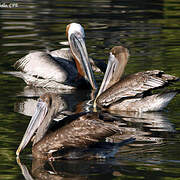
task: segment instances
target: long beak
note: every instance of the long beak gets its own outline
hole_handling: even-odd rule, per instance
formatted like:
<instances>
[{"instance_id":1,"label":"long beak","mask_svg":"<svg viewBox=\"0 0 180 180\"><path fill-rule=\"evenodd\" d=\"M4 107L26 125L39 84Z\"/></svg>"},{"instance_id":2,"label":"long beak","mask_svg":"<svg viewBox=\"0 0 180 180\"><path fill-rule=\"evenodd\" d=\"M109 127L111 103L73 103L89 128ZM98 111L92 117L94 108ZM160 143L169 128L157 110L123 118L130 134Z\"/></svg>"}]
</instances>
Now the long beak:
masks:
<instances>
[{"instance_id":1,"label":"long beak","mask_svg":"<svg viewBox=\"0 0 180 180\"><path fill-rule=\"evenodd\" d=\"M75 59L77 68L80 75L85 77L85 79L87 79L91 85L93 89L97 89L97 87L96 83L90 62L88 58L88 55L84 39L80 34L72 33L70 36L70 37L69 41L72 53Z\"/></svg>"},{"instance_id":2,"label":"long beak","mask_svg":"<svg viewBox=\"0 0 180 180\"><path fill-rule=\"evenodd\" d=\"M102 94L105 90L109 88L109 85L111 82L114 72L117 62L117 61L115 57L111 52L110 55L111 56L109 56L107 68L102 82L101 85L101 86L97 95L96 98L96 100L98 96Z\"/></svg>"},{"instance_id":3,"label":"long beak","mask_svg":"<svg viewBox=\"0 0 180 180\"><path fill-rule=\"evenodd\" d=\"M47 105L45 102L39 101L36 108L34 115L32 117L28 126L21 142L16 152L16 155L19 156L20 152L23 150L30 140L35 132L38 128L42 122L46 115L48 110Z\"/></svg>"}]
</instances>

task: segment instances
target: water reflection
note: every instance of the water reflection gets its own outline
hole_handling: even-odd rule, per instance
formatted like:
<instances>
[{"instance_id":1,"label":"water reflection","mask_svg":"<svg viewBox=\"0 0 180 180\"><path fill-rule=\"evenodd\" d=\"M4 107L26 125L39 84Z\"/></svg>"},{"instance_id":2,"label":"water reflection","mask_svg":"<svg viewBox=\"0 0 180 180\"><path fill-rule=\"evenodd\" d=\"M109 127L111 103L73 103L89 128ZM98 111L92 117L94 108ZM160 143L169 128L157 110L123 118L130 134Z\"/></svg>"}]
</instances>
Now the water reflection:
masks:
<instances>
[{"instance_id":1,"label":"water reflection","mask_svg":"<svg viewBox=\"0 0 180 180\"><path fill-rule=\"evenodd\" d=\"M84 161L80 160L68 161L61 160L53 162L48 162L40 160L36 160L34 159L32 160L32 164L31 171L29 171L26 165L21 163L20 159L17 159L17 162L20 168L25 179L31 180L32 179L65 179L63 180L71 179L75 179L80 180L87 179L89 175L90 176L91 176L95 174L101 175L103 171L103 174L113 174L113 170L112 166L114 160L111 159L110 161L106 160L102 160L100 161L96 160L90 161Z\"/></svg>"},{"instance_id":2,"label":"water reflection","mask_svg":"<svg viewBox=\"0 0 180 180\"><path fill-rule=\"evenodd\" d=\"M62 114L66 114L70 115L70 114L82 112L86 111L90 111L92 108L92 104L91 99L94 99L95 93L95 91L93 90L78 90L80 91L72 90L60 90L56 89L38 88L34 87L26 86L22 91L17 93L17 95L19 98L19 100L15 103L14 108L15 112L18 112L27 116L32 116L36 107L37 101L38 101L37 98L38 97L46 93L54 93L58 94L58 97L59 95L63 101L64 99L64 104L66 104L66 108L62 113Z\"/></svg>"},{"instance_id":3,"label":"water reflection","mask_svg":"<svg viewBox=\"0 0 180 180\"><path fill-rule=\"evenodd\" d=\"M159 144L163 143L163 139L171 136L176 132L175 129L174 124L170 122L163 112L151 112L147 113L131 112L119 112L115 114L111 114L114 118L119 119L121 118L122 135L120 136L114 136L113 139L115 142L120 140L124 138L127 138L131 136L135 137L137 142L138 143L132 145L142 147L145 145L149 144Z\"/></svg>"}]
</instances>

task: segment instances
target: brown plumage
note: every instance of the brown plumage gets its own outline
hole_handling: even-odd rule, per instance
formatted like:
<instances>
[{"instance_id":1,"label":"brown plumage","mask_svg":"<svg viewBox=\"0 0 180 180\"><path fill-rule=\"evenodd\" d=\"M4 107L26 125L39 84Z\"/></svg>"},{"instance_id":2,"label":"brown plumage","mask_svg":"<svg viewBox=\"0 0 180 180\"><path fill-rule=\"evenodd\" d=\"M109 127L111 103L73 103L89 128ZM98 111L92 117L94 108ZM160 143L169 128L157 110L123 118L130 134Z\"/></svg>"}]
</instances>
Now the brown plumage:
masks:
<instances>
[{"instance_id":1,"label":"brown plumage","mask_svg":"<svg viewBox=\"0 0 180 180\"><path fill-rule=\"evenodd\" d=\"M150 91L168 85L172 82L176 81L180 78L167 74L162 71L158 70L154 70L136 73L128 76L121 79L121 76L127 63L128 57L128 53L127 49L121 46L116 46L111 50L107 69L102 83L98 94L96 102L98 106L106 108L110 110L135 111L155 111L160 110L166 106L171 99L175 96L177 92L175 91L164 93L157 94L156 96L151 95ZM119 71L115 69L120 69ZM152 103L149 102L152 101Z\"/></svg>"},{"instance_id":2,"label":"brown plumage","mask_svg":"<svg viewBox=\"0 0 180 180\"><path fill-rule=\"evenodd\" d=\"M34 140L32 150L33 157L43 159L54 158L53 153L60 152L59 158L77 158L74 152L79 155L82 149L86 149L93 145L105 140L105 138L113 135L117 132L120 131L119 127L111 122L105 121L99 118L99 113L84 113L65 118L65 119L60 121L59 126L55 126L52 130L48 130L53 117L60 111L58 110L63 110L63 105L59 98L54 94L46 93L40 97L35 113L32 118L27 129L20 145L16 153L19 156L20 151L25 147L33 135L36 130L37 130ZM72 153L68 151L66 154L66 149L72 149ZM61 151L63 152L61 155Z\"/></svg>"},{"instance_id":3,"label":"brown plumage","mask_svg":"<svg viewBox=\"0 0 180 180\"><path fill-rule=\"evenodd\" d=\"M91 145L97 143L114 134L119 131L118 127L115 126L110 123L105 123L104 121L97 119L97 114L85 114L76 119L62 127L58 129L54 132L52 132L46 135L43 139L33 146L32 151L33 157L38 158L47 158L48 153L59 151L63 150L67 148L75 148L80 150L82 148L87 148ZM64 158L68 155L65 154L64 157L62 155L61 158ZM68 154L69 159L71 155Z\"/></svg>"}]
</instances>

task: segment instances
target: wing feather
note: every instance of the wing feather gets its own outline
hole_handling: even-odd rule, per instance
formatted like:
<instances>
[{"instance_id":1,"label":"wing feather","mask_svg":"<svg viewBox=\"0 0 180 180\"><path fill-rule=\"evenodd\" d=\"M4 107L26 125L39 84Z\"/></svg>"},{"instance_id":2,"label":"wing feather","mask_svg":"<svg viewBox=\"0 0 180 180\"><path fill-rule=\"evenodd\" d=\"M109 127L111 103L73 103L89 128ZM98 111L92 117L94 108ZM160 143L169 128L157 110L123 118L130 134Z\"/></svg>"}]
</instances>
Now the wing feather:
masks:
<instances>
[{"instance_id":1,"label":"wing feather","mask_svg":"<svg viewBox=\"0 0 180 180\"><path fill-rule=\"evenodd\" d=\"M107 106L114 102L123 100L125 98L130 98L143 93L146 91L158 88L168 84L169 82L174 81L178 79L177 77L166 74L163 73L165 72L158 70L151 70L153 71L138 72L140 73L133 74L128 76L124 78L108 89L101 95L99 96L96 103L102 106Z\"/></svg>"},{"instance_id":2,"label":"wing feather","mask_svg":"<svg viewBox=\"0 0 180 180\"><path fill-rule=\"evenodd\" d=\"M15 68L24 72L32 76L35 76L40 77L46 79L50 79L59 82L64 82L67 78L67 73L63 67L61 67L60 63L57 62L50 54L45 52L35 51L36 52L31 52L27 55L17 61L14 65Z\"/></svg>"},{"instance_id":3,"label":"wing feather","mask_svg":"<svg viewBox=\"0 0 180 180\"><path fill-rule=\"evenodd\" d=\"M77 119L59 129L54 132L48 134L39 142L38 143L39 148L42 146L46 148L47 148L47 152L51 149L57 149L69 147L75 147L79 148L83 147L87 147L92 144L96 143L105 139L105 138L115 134L116 132L120 131L119 127L111 122L106 122L102 120L100 120L97 114L98 113L88 113L88 114L81 116ZM45 143L46 147L44 145Z\"/></svg>"}]
</instances>

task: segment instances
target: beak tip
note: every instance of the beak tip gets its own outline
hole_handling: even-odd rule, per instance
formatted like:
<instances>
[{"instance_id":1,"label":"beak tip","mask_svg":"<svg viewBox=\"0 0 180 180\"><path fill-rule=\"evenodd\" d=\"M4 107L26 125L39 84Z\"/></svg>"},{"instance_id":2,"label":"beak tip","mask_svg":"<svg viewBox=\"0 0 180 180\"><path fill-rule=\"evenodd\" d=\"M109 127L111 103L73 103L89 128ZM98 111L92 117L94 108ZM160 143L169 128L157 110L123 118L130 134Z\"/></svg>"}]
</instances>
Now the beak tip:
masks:
<instances>
[{"instance_id":1,"label":"beak tip","mask_svg":"<svg viewBox=\"0 0 180 180\"><path fill-rule=\"evenodd\" d=\"M93 89L95 90L99 89L98 88L95 81L92 82L91 80L90 83Z\"/></svg>"},{"instance_id":2,"label":"beak tip","mask_svg":"<svg viewBox=\"0 0 180 180\"><path fill-rule=\"evenodd\" d=\"M20 152L20 151L19 147L16 152L16 156L19 156Z\"/></svg>"},{"instance_id":3,"label":"beak tip","mask_svg":"<svg viewBox=\"0 0 180 180\"><path fill-rule=\"evenodd\" d=\"M93 89L96 90L97 88L96 84L94 87L93 85Z\"/></svg>"},{"instance_id":4,"label":"beak tip","mask_svg":"<svg viewBox=\"0 0 180 180\"><path fill-rule=\"evenodd\" d=\"M96 103L97 102L94 102L93 107L93 112L97 112Z\"/></svg>"}]
</instances>

